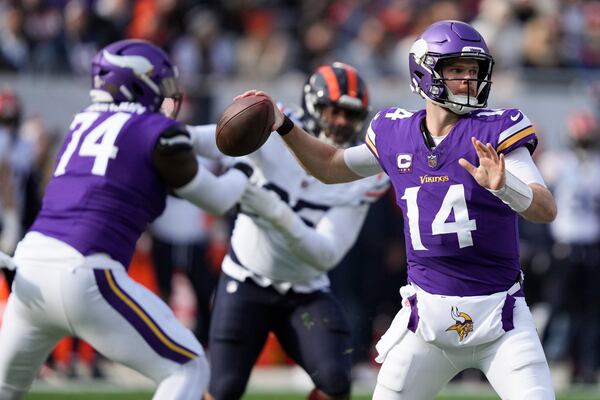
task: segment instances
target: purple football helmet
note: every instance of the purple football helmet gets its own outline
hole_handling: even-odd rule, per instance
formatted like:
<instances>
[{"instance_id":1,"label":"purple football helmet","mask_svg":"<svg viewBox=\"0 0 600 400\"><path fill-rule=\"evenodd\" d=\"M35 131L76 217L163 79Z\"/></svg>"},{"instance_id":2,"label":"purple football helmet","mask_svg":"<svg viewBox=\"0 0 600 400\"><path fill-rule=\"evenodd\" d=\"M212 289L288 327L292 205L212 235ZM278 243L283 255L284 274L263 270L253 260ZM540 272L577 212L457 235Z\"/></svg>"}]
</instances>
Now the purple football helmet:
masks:
<instances>
[{"instance_id":1,"label":"purple football helmet","mask_svg":"<svg viewBox=\"0 0 600 400\"><path fill-rule=\"evenodd\" d=\"M486 106L492 82L491 78L494 61L482 36L473 28L464 22L448 20L432 23L416 40L409 51L409 65L412 90L427 99L458 114L465 114L477 108L482 108ZM461 80L476 81L477 92L476 96L466 95L454 95L444 83L450 79L445 79L442 75L442 66L447 59L467 58L477 60L479 65L479 71L477 79L459 79Z\"/></svg>"},{"instance_id":2,"label":"purple football helmet","mask_svg":"<svg viewBox=\"0 0 600 400\"><path fill-rule=\"evenodd\" d=\"M165 52L158 47L148 41L133 39L128 39L115 42L100 50L93 60L91 69L92 81L92 88L90 95L93 102L110 102L114 103L129 102L136 102L155 112L159 110L165 98L173 99L174 105L171 117L175 118L180 108L182 96L177 83L178 73L177 68L173 65Z\"/></svg>"}]
</instances>

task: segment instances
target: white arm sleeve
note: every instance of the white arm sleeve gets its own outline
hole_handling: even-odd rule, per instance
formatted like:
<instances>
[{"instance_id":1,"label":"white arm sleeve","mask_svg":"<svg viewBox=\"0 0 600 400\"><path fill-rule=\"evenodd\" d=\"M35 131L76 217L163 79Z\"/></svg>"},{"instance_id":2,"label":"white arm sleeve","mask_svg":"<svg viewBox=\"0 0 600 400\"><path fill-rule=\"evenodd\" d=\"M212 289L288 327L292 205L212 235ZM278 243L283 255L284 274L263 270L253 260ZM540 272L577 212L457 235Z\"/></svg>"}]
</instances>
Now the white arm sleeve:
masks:
<instances>
[{"instance_id":1,"label":"white arm sleeve","mask_svg":"<svg viewBox=\"0 0 600 400\"><path fill-rule=\"evenodd\" d=\"M512 209L518 213L522 213L530 207L533 199L533 192L529 184L536 183L546 186L528 150L524 148L519 148L505 156L505 183L503 187L497 190L487 189L493 194L500 199Z\"/></svg>"},{"instance_id":2,"label":"white arm sleeve","mask_svg":"<svg viewBox=\"0 0 600 400\"><path fill-rule=\"evenodd\" d=\"M198 155L209 158L214 159L218 158L223 155L218 149L216 145L215 135L216 131L216 124L208 124L210 125L186 126L186 128L190 135L194 152Z\"/></svg>"},{"instance_id":3,"label":"white arm sleeve","mask_svg":"<svg viewBox=\"0 0 600 400\"><path fill-rule=\"evenodd\" d=\"M528 150L524 147L519 147L505 156L505 166L506 170L527 184L533 183L537 183L545 187L546 187L544 180L533 160Z\"/></svg>"},{"instance_id":4,"label":"white arm sleeve","mask_svg":"<svg viewBox=\"0 0 600 400\"><path fill-rule=\"evenodd\" d=\"M323 216L315 228L309 227L288 207L280 223L274 226L281 232L293 253L302 260L320 270L325 272L335 267L347 253L354 244L362 227L370 206L365 204L357 207L333 207Z\"/></svg>"},{"instance_id":5,"label":"white arm sleeve","mask_svg":"<svg viewBox=\"0 0 600 400\"><path fill-rule=\"evenodd\" d=\"M349 169L358 175L364 177L375 175L383 171L377 159L369 149L366 144L356 146L345 149L343 154L345 162Z\"/></svg>"},{"instance_id":6,"label":"white arm sleeve","mask_svg":"<svg viewBox=\"0 0 600 400\"><path fill-rule=\"evenodd\" d=\"M245 189L248 182L248 177L238 169L232 168L222 175L218 177L214 175L206 168L199 166L198 171L194 178L187 184L174 190L175 194L212 214L222 215L234 206L240 199Z\"/></svg>"}]
</instances>

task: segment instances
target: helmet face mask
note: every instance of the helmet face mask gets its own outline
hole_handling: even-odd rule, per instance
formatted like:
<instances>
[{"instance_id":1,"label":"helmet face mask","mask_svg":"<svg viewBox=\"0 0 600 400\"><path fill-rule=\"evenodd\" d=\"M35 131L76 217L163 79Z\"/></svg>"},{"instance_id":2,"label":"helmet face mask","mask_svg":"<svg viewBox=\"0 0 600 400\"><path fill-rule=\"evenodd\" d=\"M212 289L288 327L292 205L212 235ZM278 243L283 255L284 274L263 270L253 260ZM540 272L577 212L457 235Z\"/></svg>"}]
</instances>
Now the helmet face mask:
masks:
<instances>
[{"instance_id":1,"label":"helmet face mask","mask_svg":"<svg viewBox=\"0 0 600 400\"><path fill-rule=\"evenodd\" d=\"M358 135L362 130L366 116L362 110L355 110L338 106L326 106L320 106L319 116L319 125L320 129L318 138L339 148L345 148L355 143Z\"/></svg>"},{"instance_id":2,"label":"helmet face mask","mask_svg":"<svg viewBox=\"0 0 600 400\"><path fill-rule=\"evenodd\" d=\"M486 107L492 83L491 79L494 62L485 42L479 33L466 23L455 21L440 21L431 25L413 44L409 53L409 64L412 90L427 99L457 114L465 114L479 108ZM462 80L472 81L476 86L476 95L456 95L448 88L447 84L450 80L442 76L442 69L444 64L457 59L472 59L477 60L479 68L478 77L474 79L454 78Z\"/></svg>"},{"instance_id":3,"label":"helmet face mask","mask_svg":"<svg viewBox=\"0 0 600 400\"><path fill-rule=\"evenodd\" d=\"M366 85L355 69L347 64L336 62L331 64L318 67L305 83L302 101L303 115L302 119L306 130L320 139L337 147L342 148L349 147L357 142L369 112L369 104L368 93Z\"/></svg>"},{"instance_id":4,"label":"helmet face mask","mask_svg":"<svg viewBox=\"0 0 600 400\"><path fill-rule=\"evenodd\" d=\"M128 39L112 43L99 51L92 62L92 89L90 93L93 102L110 102L114 103L129 102L136 102L155 112L160 110L164 99L169 98L173 99L175 104L173 108L174 112L178 112L181 103L182 95L177 82L178 74L177 68L172 64L165 52L151 43L143 40ZM175 118L176 114L170 117Z\"/></svg>"}]
</instances>

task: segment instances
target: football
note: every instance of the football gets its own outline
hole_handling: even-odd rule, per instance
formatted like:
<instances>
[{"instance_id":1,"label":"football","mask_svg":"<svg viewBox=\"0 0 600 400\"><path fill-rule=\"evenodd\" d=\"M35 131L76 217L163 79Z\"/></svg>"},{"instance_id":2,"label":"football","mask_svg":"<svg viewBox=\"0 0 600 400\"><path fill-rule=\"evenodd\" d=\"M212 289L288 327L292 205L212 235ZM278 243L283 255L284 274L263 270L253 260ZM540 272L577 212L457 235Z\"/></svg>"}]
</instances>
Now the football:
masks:
<instances>
[{"instance_id":1,"label":"football","mask_svg":"<svg viewBox=\"0 0 600 400\"><path fill-rule=\"evenodd\" d=\"M273 106L270 100L262 96L248 96L233 101L223 112L217 123L216 136L216 142L217 146L222 153L231 156L242 156L253 152L262 146L271 133L271 128L274 122L274 113Z\"/></svg>"}]
</instances>

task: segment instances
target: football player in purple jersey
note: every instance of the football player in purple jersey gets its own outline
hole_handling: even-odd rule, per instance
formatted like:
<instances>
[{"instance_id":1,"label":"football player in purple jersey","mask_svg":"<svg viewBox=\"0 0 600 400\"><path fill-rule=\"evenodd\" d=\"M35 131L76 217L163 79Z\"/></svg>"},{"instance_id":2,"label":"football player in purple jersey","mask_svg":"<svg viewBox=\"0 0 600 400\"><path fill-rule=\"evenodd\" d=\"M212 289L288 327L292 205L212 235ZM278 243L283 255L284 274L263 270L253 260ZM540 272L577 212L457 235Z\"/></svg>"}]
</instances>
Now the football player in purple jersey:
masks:
<instances>
[{"instance_id":1,"label":"football player in purple jersey","mask_svg":"<svg viewBox=\"0 0 600 400\"><path fill-rule=\"evenodd\" d=\"M172 98L177 105L181 97L177 82L177 70L163 51L149 42L138 40L124 40L110 44L98 53L92 63L92 104L76 114L57 157L55 170L45 192L42 208L30 230L18 245L14 258L18 268L0 332L0 399L18 399L24 396L53 346L64 336L74 336L85 340L106 357L134 369L153 380L158 386L153 399L200 399L210 378L208 364L202 348L192 333L179 322L167 305L151 292L130 278L126 270L139 237L149 223L163 211L167 194L171 192L213 213L222 213L238 201L245 189L251 170L248 165L239 165L218 178L199 166L186 128L160 111L164 98Z\"/></svg>"},{"instance_id":2,"label":"football player in purple jersey","mask_svg":"<svg viewBox=\"0 0 600 400\"><path fill-rule=\"evenodd\" d=\"M528 118L518 109L486 109L491 83L493 60L482 36L468 24L457 21L440 21L430 25L416 40L408 53L412 89L425 99L425 109L414 112L395 107L381 110L371 121L364 144L346 149L337 149L317 140L277 111L274 127L305 167L317 178L328 183L352 181L384 170L388 174L396 193L397 203L403 212L408 264L408 285L401 288L403 307L377 345L377 361L382 362L373 398L379 400L432 399L450 379L464 369L473 368L483 371L501 399L554 399L554 391L547 362L530 312L523 295L519 257L517 221L518 215L535 222L548 223L556 217L556 205L530 156L538 144L535 130ZM243 94L264 94L258 90Z\"/></svg>"}]
</instances>

